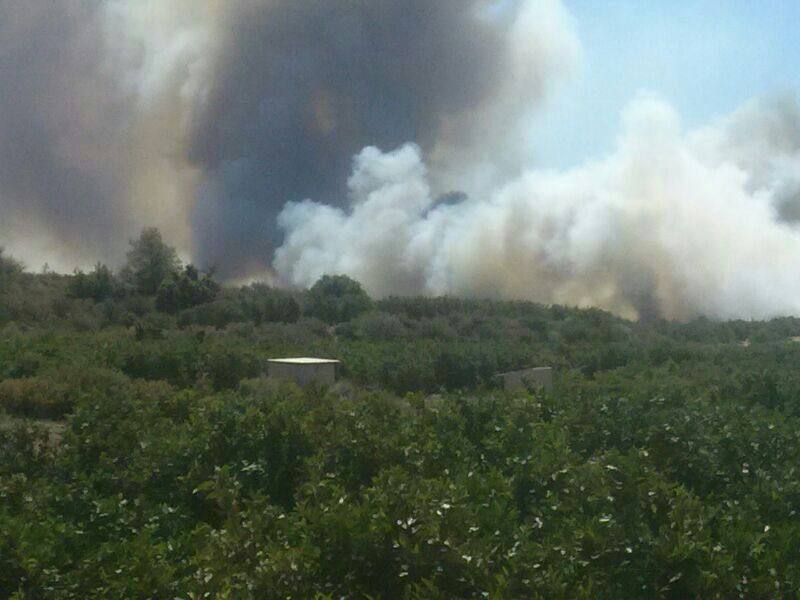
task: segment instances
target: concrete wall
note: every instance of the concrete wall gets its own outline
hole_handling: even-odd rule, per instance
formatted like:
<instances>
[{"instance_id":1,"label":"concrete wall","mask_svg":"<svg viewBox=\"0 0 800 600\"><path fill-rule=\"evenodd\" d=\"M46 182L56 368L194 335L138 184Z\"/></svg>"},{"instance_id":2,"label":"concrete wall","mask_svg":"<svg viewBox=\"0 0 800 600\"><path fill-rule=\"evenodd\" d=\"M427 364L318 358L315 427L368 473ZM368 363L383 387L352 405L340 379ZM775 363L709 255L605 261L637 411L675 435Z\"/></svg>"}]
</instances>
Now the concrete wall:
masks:
<instances>
[{"instance_id":1,"label":"concrete wall","mask_svg":"<svg viewBox=\"0 0 800 600\"><path fill-rule=\"evenodd\" d=\"M553 371L551 367L539 367L501 374L499 376L503 381L504 388L509 391L521 391L531 387L537 389L550 389L552 386L552 375Z\"/></svg>"},{"instance_id":2,"label":"concrete wall","mask_svg":"<svg viewBox=\"0 0 800 600\"><path fill-rule=\"evenodd\" d=\"M268 362L268 376L271 378L287 380L293 381L302 387L312 383L319 384L331 384L335 382L335 363L300 364L273 362Z\"/></svg>"}]
</instances>

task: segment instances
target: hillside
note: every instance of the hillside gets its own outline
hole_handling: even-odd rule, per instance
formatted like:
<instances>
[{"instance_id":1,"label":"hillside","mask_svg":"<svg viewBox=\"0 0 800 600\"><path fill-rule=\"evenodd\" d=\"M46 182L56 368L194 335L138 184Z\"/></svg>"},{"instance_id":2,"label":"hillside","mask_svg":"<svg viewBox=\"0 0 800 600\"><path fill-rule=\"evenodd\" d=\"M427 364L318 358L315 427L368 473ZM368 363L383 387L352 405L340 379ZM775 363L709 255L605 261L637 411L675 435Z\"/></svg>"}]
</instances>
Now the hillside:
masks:
<instances>
[{"instance_id":1,"label":"hillside","mask_svg":"<svg viewBox=\"0 0 800 600\"><path fill-rule=\"evenodd\" d=\"M0 597L31 598L453 598L734 598L795 597L800 591L800 479L800 372L788 366L800 363L800 319L786 318L763 322L629 322L598 310L452 298L368 298L355 281L328 277L307 292L286 292L259 285L221 289L210 276L176 264L149 292L128 273L31 274L0 257ZM281 355L317 355L342 359L341 380L331 387L303 389L265 379L266 359ZM540 364L556 367L553 390L510 393L498 388L494 373Z\"/></svg>"}]
</instances>

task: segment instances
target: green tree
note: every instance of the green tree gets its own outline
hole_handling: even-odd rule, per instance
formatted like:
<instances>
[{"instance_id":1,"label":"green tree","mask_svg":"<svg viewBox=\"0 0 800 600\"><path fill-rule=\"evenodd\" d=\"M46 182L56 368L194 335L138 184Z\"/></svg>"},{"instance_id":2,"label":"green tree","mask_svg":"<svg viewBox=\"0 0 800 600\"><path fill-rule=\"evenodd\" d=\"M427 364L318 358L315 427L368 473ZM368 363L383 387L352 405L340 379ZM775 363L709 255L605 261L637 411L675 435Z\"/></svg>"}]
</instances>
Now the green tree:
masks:
<instances>
[{"instance_id":1,"label":"green tree","mask_svg":"<svg viewBox=\"0 0 800 600\"><path fill-rule=\"evenodd\" d=\"M219 290L219 284L213 280L212 273L207 273L201 277L197 269L192 265L187 265L182 272L173 274L162 282L157 291L156 306L161 311L170 313L213 301Z\"/></svg>"},{"instance_id":2,"label":"green tree","mask_svg":"<svg viewBox=\"0 0 800 600\"><path fill-rule=\"evenodd\" d=\"M329 324L334 324L350 320L369 310L372 306L372 301L362 287L360 283L345 275L325 275L310 288L307 295L306 312L309 316L314 316Z\"/></svg>"},{"instance_id":3,"label":"green tree","mask_svg":"<svg viewBox=\"0 0 800 600\"><path fill-rule=\"evenodd\" d=\"M240 293L242 307L247 318L257 324L269 322L281 322L294 323L300 318L300 308L298 303L289 293L271 288L264 284L256 283L241 289Z\"/></svg>"},{"instance_id":4,"label":"green tree","mask_svg":"<svg viewBox=\"0 0 800 600\"><path fill-rule=\"evenodd\" d=\"M8 255L4 255L4 248L0 247L0 286L8 282L14 277L23 271L22 265L16 260Z\"/></svg>"},{"instance_id":5,"label":"green tree","mask_svg":"<svg viewBox=\"0 0 800 600\"><path fill-rule=\"evenodd\" d=\"M160 231L153 227L144 229L138 239L130 241L131 248L127 255L127 262L124 272L126 276L139 292L146 295L155 295L163 282L172 276L177 275L180 268L180 263L175 249L164 243Z\"/></svg>"},{"instance_id":6,"label":"green tree","mask_svg":"<svg viewBox=\"0 0 800 600\"><path fill-rule=\"evenodd\" d=\"M98 262L93 271L87 274L78 269L74 274L68 285L68 292L72 297L84 299L92 299L98 302L109 298L114 294L116 287L116 282L113 274L109 268Z\"/></svg>"}]
</instances>

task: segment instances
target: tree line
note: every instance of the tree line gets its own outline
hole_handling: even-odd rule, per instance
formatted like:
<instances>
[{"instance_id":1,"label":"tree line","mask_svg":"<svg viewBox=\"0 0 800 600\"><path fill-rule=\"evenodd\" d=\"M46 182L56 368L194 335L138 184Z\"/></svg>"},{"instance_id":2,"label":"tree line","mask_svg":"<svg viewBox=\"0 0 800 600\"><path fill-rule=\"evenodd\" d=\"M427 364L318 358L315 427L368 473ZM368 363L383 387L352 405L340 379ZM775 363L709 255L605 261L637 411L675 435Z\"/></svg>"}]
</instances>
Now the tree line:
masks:
<instances>
[{"instance_id":1,"label":"tree line","mask_svg":"<svg viewBox=\"0 0 800 600\"><path fill-rule=\"evenodd\" d=\"M630 322L600 310L473 298L370 298L356 281L340 275L323 276L310 290L281 290L262 284L223 286L209 273L181 263L156 230L147 230L131 244L127 262L117 273L103 266L69 275L30 272L0 251L0 598L510 598L793 598L800 592L800 478L800 371L785 367L800 362L800 319L788 317L764 321ZM340 380L333 386L302 389L265 378L267 357L311 354L343 359ZM553 390L505 392L493 376L499 372L537 364L556 367Z\"/></svg>"}]
</instances>

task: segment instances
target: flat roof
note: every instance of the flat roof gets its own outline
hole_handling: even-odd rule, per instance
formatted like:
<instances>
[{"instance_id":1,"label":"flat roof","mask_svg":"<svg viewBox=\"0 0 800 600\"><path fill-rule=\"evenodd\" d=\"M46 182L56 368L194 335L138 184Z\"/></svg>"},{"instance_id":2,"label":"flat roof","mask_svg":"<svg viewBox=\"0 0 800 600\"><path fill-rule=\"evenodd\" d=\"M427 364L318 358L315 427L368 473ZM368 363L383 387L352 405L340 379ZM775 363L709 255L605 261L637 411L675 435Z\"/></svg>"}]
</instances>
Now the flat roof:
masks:
<instances>
[{"instance_id":1,"label":"flat roof","mask_svg":"<svg viewBox=\"0 0 800 600\"><path fill-rule=\"evenodd\" d=\"M519 374L523 373L547 371L552 371L554 367L548 366L543 366L541 367L534 367L528 368L512 371L500 373L496 374L495 377L498 377L506 375Z\"/></svg>"},{"instance_id":2,"label":"flat roof","mask_svg":"<svg viewBox=\"0 0 800 600\"><path fill-rule=\"evenodd\" d=\"M305 357L299 357L297 358L282 358L268 359L268 362L291 364L335 364L340 363L340 360Z\"/></svg>"}]
</instances>

